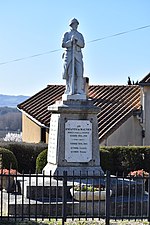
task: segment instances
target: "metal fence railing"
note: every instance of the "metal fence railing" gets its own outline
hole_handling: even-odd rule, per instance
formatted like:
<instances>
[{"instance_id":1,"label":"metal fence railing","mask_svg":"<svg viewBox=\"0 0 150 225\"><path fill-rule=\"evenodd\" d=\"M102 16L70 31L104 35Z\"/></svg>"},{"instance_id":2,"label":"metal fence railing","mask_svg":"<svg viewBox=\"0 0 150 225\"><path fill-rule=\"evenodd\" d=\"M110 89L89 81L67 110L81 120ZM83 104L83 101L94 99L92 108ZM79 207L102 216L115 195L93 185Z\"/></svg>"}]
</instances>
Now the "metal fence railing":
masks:
<instances>
[{"instance_id":1,"label":"metal fence railing","mask_svg":"<svg viewBox=\"0 0 150 225\"><path fill-rule=\"evenodd\" d=\"M116 220L120 219L122 220L126 219L130 220L143 219L150 221L150 177L144 177L144 176L132 178L133 177L117 176L112 176L108 171L103 177L100 173L99 177L94 175L79 176L71 175L69 177L65 171L61 177L58 173L56 176L41 174L20 174L10 171L5 170L5 173L1 168L0 181L0 220L21 219L21 220L28 219L52 219L62 219L62 224L68 219L79 219L83 218L87 220L89 218L100 220L104 218L106 225L108 225L111 219Z\"/></svg>"}]
</instances>

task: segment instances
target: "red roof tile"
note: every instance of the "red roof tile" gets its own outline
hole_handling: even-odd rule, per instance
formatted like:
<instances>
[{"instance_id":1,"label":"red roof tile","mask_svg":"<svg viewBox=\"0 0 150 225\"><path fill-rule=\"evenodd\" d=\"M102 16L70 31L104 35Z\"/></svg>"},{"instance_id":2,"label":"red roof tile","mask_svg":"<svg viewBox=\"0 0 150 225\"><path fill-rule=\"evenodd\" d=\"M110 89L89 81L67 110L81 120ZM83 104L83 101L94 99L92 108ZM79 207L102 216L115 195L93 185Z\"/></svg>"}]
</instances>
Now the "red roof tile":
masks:
<instances>
[{"instance_id":1,"label":"red roof tile","mask_svg":"<svg viewBox=\"0 0 150 225\"><path fill-rule=\"evenodd\" d=\"M104 85L106 86L98 85L91 85L89 88L89 98L93 100L94 104L100 107L101 109L100 113L98 113L98 129L99 139L102 141L118 128L122 124L132 115L134 110L140 109L140 87L137 85L128 85L124 86L112 85ZM18 105L18 108L28 114L35 119L40 123L45 125L45 126L49 127L50 121L50 113L48 110L48 106L54 104L56 100L60 100L65 89L65 86L61 85L48 85L47 87L31 97L25 101Z\"/></svg>"}]
</instances>

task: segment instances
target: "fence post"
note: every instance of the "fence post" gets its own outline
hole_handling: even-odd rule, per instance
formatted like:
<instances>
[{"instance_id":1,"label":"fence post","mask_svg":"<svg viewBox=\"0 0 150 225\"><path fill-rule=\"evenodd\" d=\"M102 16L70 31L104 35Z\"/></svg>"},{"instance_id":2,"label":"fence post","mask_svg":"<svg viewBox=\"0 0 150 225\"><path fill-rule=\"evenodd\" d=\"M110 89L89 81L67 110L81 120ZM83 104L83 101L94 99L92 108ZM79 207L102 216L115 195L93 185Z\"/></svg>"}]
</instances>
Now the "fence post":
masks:
<instances>
[{"instance_id":1,"label":"fence post","mask_svg":"<svg viewBox=\"0 0 150 225\"><path fill-rule=\"evenodd\" d=\"M3 167L3 165L2 162L3 164L2 159L2 154L0 154L0 169L4 168Z\"/></svg>"},{"instance_id":2,"label":"fence post","mask_svg":"<svg viewBox=\"0 0 150 225\"><path fill-rule=\"evenodd\" d=\"M110 225L110 171L107 171L106 174L106 195L105 210L105 214L106 218L105 223L106 225Z\"/></svg>"},{"instance_id":3,"label":"fence post","mask_svg":"<svg viewBox=\"0 0 150 225\"><path fill-rule=\"evenodd\" d=\"M148 213L148 221L150 225L150 174L149 172L148 183L148 209L147 207Z\"/></svg>"},{"instance_id":4,"label":"fence post","mask_svg":"<svg viewBox=\"0 0 150 225\"><path fill-rule=\"evenodd\" d=\"M63 188L62 192L63 190L62 197L62 225L64 225L64 224L66 221L67 215L66 217L66 213L67 207L66 209L67 205L67 194L66 196L67 190L67 171L63 171Z\"/></svg>"}]
</instances>

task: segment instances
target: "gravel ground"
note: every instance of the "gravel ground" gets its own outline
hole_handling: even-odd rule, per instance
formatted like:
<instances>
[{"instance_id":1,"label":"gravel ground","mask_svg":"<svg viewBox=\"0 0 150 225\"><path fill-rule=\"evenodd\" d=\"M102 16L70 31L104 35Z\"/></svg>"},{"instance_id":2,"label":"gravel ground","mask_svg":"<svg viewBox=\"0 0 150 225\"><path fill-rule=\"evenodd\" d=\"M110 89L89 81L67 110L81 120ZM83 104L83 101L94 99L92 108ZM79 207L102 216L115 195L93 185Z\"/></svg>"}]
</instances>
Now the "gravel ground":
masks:
<instances>
[{"instance_id":1,"label":"gravel ground","mask_svg":"<svg viewBox=\"0 0 150 225\"><path fill-rule=\"evenodd\" d=\"M22 221L18 222L8 221L0 221L0 225L61 225L61 221L48 221L44 220L46 221L41 221L37 222L33 221ZM105 220L95 221L97 220L92 221L92 220L87 221L83 220L77 221L79 220L74 220L76 221L68 221L64 224L67 225L105 225ZM119 221L112 221L111 220L110 225L146 225L150 224L150 223L145 220L141 221L136 220L138 221L130 220L132 221L125 220L123 221L119 220L121 221L117 220Z\"/></svg>"},{"instance_id":2,"label":"gravel ground","mask_svg":"<svg viewBox=\"0 0 150 225\"><path fill-rule=\"evenodd\" d=\"M150 224L149 222L145 221L129 221L127 220L123 221L119 220L121 221L117 220L119 221L110 221L110 225L143 225ZM99 221L80 221L76 222L70 221L72 222L67 222L66 225L105 225L105 220L101 220Z\"/></svg>"}]
</instances>

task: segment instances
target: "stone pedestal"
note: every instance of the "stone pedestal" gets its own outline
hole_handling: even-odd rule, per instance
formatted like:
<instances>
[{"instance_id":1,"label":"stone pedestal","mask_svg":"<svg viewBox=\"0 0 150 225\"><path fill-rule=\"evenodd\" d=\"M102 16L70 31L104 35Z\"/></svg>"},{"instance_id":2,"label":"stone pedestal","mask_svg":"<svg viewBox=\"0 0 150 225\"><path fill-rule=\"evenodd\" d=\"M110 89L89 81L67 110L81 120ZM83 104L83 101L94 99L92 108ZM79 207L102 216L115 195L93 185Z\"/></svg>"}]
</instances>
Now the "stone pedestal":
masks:
<instances>
[{"instance_id":1,"label":"stone pedestal","mask_svg":"<svg viewBox=\"0 0 150 225\"><path fill-rule=\"evenodd\" d=\"M44 169L45 173L49 175L50 171L55 175L56 174L62 175L63 171L67 171L68 175L72 175L74 170L74 175L81 175L83 176L88 174L93 176L93 174L98 175L103 172L100 166L99 142L98 138L98 134L97 113L101 110L97 107L89 100L75 100L71 99L69 100L60 102L56 102L56 104L49 106L48 111L52 112L50 124L50 128L48 149L47 164Z\"/></svg>"}]
</instances>

